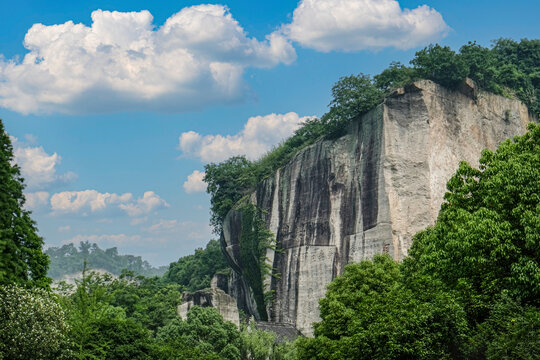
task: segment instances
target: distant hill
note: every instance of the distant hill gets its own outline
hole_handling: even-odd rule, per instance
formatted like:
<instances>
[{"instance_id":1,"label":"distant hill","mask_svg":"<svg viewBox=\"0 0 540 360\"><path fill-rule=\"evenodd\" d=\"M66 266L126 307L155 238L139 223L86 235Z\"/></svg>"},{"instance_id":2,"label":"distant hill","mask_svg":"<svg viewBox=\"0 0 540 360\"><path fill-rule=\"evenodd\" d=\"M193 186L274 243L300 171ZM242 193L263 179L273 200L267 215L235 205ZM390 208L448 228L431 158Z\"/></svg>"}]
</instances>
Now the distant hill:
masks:
<instances>
[{"instance_id":1,"label":"distant hill","mask_svg":"<svg viewBox=\"0 0 540 360\"><path fill-rule=\"evenodd\" d=\"M44 252L49 256L50 260L49 270L47 275L55 280L59 280L67 276L82 272L85 258L86 259L88 268L107 272L119 276L124 268L140 275L149 276L162 276L169 266L153 267L139 256L129 255L119 255L116 247L103 250L96 243L81 242L78 248L73 244L68 244L61 247L50 247Z\"/></svg>"}]
</instances>

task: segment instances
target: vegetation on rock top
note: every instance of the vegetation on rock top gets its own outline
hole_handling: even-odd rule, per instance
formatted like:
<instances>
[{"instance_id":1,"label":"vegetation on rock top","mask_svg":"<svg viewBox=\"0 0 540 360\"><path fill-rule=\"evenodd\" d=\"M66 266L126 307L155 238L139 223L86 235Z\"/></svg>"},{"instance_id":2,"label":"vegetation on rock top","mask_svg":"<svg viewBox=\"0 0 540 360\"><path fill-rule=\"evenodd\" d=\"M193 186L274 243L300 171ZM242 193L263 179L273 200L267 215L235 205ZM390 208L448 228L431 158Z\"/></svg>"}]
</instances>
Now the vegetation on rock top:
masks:
<instances>
[{"instance_id":1,"label":"vegetation on rock top","mask_svg":"<svg viewBox=\"0 0 540 360\"><path fill-rule=\"evenodd\" d=\"M472 41L461 47L458 53L447 46L431 45L417 52L411 63L410 67L398 62L391 63L389 67L374 77L362 74L343 77L332 87L332 100L329 105L329 111L319 118L308 120L289 138L256 161L250 161L242 156L235 156L221 163L211 163L205 166L205 181L208 185L207 191L211 196L211 224L216 234L220 234L223 220L230 209L246 194L253 190L257 183L271 175L279 168L286 164L297 152L322 138L335 138L344 134L350 121L357 119L383 101L385 97L398 88L420 79L427 79L451 89L459 87L467 77L475 81L479 88L500 95L519 98L538 117L540 113L540 40L530 40L524 39L519 42L508 39L495 40L491 48L483 47Z\"/></svg>"}]
</instances>

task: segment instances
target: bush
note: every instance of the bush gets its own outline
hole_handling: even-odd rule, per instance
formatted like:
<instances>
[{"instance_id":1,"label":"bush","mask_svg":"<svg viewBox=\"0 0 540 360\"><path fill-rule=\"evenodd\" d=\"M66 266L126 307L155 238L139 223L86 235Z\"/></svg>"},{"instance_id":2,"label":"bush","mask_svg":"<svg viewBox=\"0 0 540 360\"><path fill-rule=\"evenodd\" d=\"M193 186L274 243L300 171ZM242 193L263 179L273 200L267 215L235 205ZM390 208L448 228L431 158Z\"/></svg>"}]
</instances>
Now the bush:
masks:
<instances>
[{"instance_id":1,"label":"bush","mask_svg":"<svg viewBox=\"0 0 540 360\"><path fill-rule=\"evenodd\" d=\"M414 66L417 73L420 78L431 80L446 87L455 88L459 86L465 79L469 73L469 69L468 65L460 54L457 54L447 46L443 47L438 45L431 45L417 52L415 57L411 62Z\"/></svg>"},{"instance_id":2,"label":"bush","mask_svg":"<svg viewBox=\"0 0 540 360\"><path fill-rule=\"evenodd\" d=\"M55 300L53 295L41 289L30 290L14 285L0 286L0 358L11 359L66 359L71 358L67 334L69 329L63 309Z\"/></svg>"},{"instance_id":3,"label":"bush","mask_svg":"<svg viewBox=\"0 0 540 360\"><path fill-rule=\"evenodd\" d=\"M240 351L241 343L240 332L233 323L224 320L223 318L215 308L194 306L189 310L186 320L175 319L165 326L159 329L156 337L159 342L170 346L174 344L180 344L183 353L186 350L182 344L188 344L192 353L198 353L203 354L205 359L224 359L231 360L240 359Z\"/></svg>"}]
</instances>

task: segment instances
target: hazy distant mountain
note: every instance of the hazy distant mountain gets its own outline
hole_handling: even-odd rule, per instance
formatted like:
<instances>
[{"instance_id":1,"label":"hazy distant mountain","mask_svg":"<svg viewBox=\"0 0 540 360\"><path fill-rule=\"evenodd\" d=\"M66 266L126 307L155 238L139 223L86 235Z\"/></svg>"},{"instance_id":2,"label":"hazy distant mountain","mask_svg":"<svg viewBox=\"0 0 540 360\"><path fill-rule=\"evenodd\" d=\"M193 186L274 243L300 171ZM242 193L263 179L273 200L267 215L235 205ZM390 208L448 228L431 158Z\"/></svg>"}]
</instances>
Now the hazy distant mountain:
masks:
<instances>
[{"instance_id":1,"label":"hazy distant mountain","mask_svg":"<svg viewBox=\"0 0 540 360\"><path fill-rule=\"evenodd\" d=\"M119 255L116 247L103 250L96 244L91 244L88 242L81 242L78 248L73 244L68 244L61 247L51 247L44 252L50 257L50 262L48 276L56 280L61 280L64 276L82 272L85 258L87 261L87 267L91 269L97 269L108 272L114 275L119 275L123 269L131 270L140 275L151 276L159 276L163 275L169 266L153 267L139 256L129 255Z\"/></svg>"}]
</instances>

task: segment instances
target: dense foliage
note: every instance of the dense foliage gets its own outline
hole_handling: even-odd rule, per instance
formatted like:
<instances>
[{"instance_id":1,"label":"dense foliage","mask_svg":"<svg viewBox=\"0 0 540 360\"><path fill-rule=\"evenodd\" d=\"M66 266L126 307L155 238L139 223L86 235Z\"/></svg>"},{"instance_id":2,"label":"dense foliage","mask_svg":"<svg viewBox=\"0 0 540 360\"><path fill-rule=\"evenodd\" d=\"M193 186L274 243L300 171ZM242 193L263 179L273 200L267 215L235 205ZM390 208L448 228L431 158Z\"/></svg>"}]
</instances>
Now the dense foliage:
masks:
<instances>
[{"instance_id":1,"label":"dense foliage","mask_svg":"<svg viewBox=\"0 0 540 360\"><path fill-rule=\"evenodd\" d=\"M220 243L215 240L211 240L204 249L200 248L195 250L195 253L181 258L176 262L171 263L168 270L164 275L164 281L180 285L183 290L193 292L202 289L210 287L210 282L213 276L217 273L228 272L228 265L223 254Z\"/></svg>"},{"instance_id":2,"label":"dense foliage","mask_svg":"<svg viewBox=\"0 0 540 360\"><path fill-rule=\"evenodd\" d=\"M101 275L85 270L74 291L68 290L64 292L63 303L68 314L71 327L69 335L74 344L74 352L79 359L150 359L160 349L153 340L153 334L157 329L176 317L176 307L179 303L181 294L177 288L166 286L160 283L158 278L148 279L143 277L133 278L127 274L116 280L109 275Z\"/></svg>"},{"instance_id":3,"label":"dense foliage","mask_svg":"<svg viewBox=\"0 0 540 360\"><path fill-rule=\"evenodd\" d=\"M496 152L484 150L478 170L463 162L448 184L448 190L436 224L416 235L408 256L401 265L384 256L347 266L343 276L337 278L329 285L326 297L320 301L322 321L315 326L315 338L298 341L300 358L309 359L531 359L540 357L540 175L540 125L531 123L528 134L503 142Z\"/></svg>"},{"instance_id":4,"label":"dense foliage","mask_svg":"<svg viewBox=\"0 0 540 360\"><path fill-rule=\"evenodd\" d=\"M16 285L0 285L0 359L20 360L33 359L71 359L73 355L70 350L70 342L67 335L70 328L64 311L53 295L42 289L37 288L32 290L26 289Z\"/></svg>"},{"instance_id":5,"label":"dense foliage","mask_svg":"<svg viewBox=\"0 0 540 360\"><path fill-rule=\"evenodd\" d=\"M491 48L483 47L473 42L462 46L458 53L446 46L431 45L417 52L414 58L410 61L411 67L398 63L391 63L388 68L372 78L363 74L342 77L333 87L329 111L321 117L309 120L289 138L258 160L252 162L241 156L234 157L219 164L211 163L206 166L205 180L208 184L207 190L211 196L211 222L217 235L221 232L221 225L226 215L233 205L254 188L256 184L273 173L287 162L300 150L322 138L333 138L343 135L351 121L360 117L383 101L384 97L397 88L420 79L429 79L451 89L459 88L467 77L473 79L481 89L508 97L516 97L525 103L534 114L540 115L540 40L530 40L524 39L519 42L508 39L495 40Z\"/></svg>"},{"instance_id":6,"label":"dense foliage","mask_svg":"<svg viewBox=\"0 0 540 360\"><path fill-rule=\"evenodd\" d=\"M68 291L64 294L63 303L67 313L70 327L69 336L71 340L74 357L81 359L206 359L226 360L235 359L267 359L261 353L273 359L292 359L294 354L292 344L275 345L275 335L255 329L251 326L244 324L240 330L233 323L225 321L215 308L193 306L189 311L186 319L179 318L175 311L181 299L179 287L165 283L158 278L133 277L125 272L120 279L115 279L110 276L84 272L85 276L77 284L75 291Z\"/></svg>"},{"instance_id":7,"label":"dense foliage","mask_svg":"<svg viewBox=\"0 0 540 360\"><path fill-rule=\"evenodd\" d=\"M35 285L43 287L47 287L51 280L46 276L49 259L42 251L43 240L37 233L35 223L30 217L30 212L24 209L25 199L23 193L24 185L19 168L14 162L12 145L9 136L5 131L3 124L0 119L0 284L7 284L16 283L29 286Z\"/></svg>"},{"instance_id":8,"label":"dense foliage","mask_svg":"<svg viewBox=\"0 0 540 360\"><path fill-rule=\"evenodd\" d=\"M50 257L50 263L47 275L56 280L60 280L63 276L76 274L82 272L85 260L89 268L104 270L114 275L119 276L124 269L146 276L160 276L166 271L167 267L163 266L158 268L153 267L139 256L127 255L119 255L116 247L103 250L96 244L91 244L88 242L81 242L78 248L72 243L58 247L50 247L44 252Z\"/></svg>"}]
</instances>

